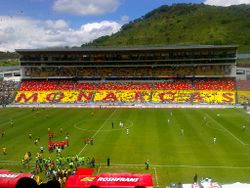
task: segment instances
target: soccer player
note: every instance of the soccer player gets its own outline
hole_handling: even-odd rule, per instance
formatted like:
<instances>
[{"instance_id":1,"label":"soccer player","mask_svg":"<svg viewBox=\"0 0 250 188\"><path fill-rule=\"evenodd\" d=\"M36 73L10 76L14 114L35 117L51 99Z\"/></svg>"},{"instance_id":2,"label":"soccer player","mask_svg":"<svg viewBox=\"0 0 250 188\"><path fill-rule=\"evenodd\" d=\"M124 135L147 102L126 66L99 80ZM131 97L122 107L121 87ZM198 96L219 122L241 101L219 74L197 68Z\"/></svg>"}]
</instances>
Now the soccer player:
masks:
<instances>
[{"instance_id":1,"label":"soccer player","mask_svg":"<svg viewBox=\"0 0 250 188\"><path fill-rule=\"evenodd\" d=\"M36 146L38 142L37 138L35 138L34 143Z\"/></svg>"},{"instance_id":2,"label":"soccer player","mask_svg":"<svg viewBox=\"0 0 250 188\"><path fill-rule=\"evenodd\" d=\"M170 124L170 119L168 119L168 124Z\"/></svg>"},{"instance_id":3,"label":"soccer player","mask_svg":"<svg viewBox=\"0 0 250 188\"><path fill-rule=\"evenodd\" d=\"M31 138L32 140L32 133L30 133L28 135L30 140Z\"/></svg>"},{"instance_id":4,"label":"soccer player","mask_svg":"<svg viewBox=\"0 0 250 188\"><path fill-rule=\"evenodd\" d=\"M40 148L40 152L43 153L44 151L44 147L42 145Z\"/></svg>"},{"instance_id":5,"label":"soccer player","mask_svg":"<svg viewBox=\"0 0 250 188\"><path fill-rule=\"evenodd\" d=\"M112 128L114 128L114 123L112 121Z\"/></svg>"},{"instance_id":6,"label":"soccer player","mask_svg":"<svg viewBox=\"0 0 250 188\"><path fill-rule=\"evenodd\" d=\"M245 132L246 127L244 124L242 127L243 132L244 130Z\"/></svg>"},{"instance_id":7,"label":"soccer player","mask_svg":"<svg viewBox=\"0 0 250 188\"><path fill-rule=\"evenodd\" d=\"M126 129L126 133L128 136L129 132L129 129L127 127Z\"/></svg>"},{"instance_id":8,"label":"soccer player","mask_svg":"<svg viewBox=\"0 0 250 188\"><path fill-rule=\"evenodd\" d=\"M181 129L181 135L184 135L184 129Z\"/></svg>"},{"instance_id":9,"label":"soccer player","mask_svg":"<svg viewBox=\"0 0 250 188\"><path fill-rule=\"evenodd\" d=\"M120 121L120 124L119 124L122 129L123 127L123 123L124 122Z\"/></svg>"},{"instance_id":10,"label":"soccer player","mask_svg":"<svg viewBox=\"0 0 250 188\"><path fill-rule=\"evenodd\" d=\"M217 139L216 138L215 136L213 139L213 144L215 144Z\"/></svg>"},{"instance_id":11,"label":"soccer player","mask_svg":"<svg viewBox=\"0 0 250 188\"><path fill-rule=\"evenodd\" d=\"M10 124L13 129L14 123L12 119L11 118Z\"/></svg>"}]
</instances>

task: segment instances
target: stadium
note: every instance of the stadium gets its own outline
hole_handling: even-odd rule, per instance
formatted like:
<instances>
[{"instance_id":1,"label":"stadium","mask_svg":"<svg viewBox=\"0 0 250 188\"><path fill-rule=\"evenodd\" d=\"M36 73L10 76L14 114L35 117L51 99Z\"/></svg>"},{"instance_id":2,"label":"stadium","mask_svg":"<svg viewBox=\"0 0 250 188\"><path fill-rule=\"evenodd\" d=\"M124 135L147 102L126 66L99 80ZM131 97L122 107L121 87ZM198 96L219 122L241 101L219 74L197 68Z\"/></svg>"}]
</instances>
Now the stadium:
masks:
<instances>
[{"instance_id":1,"label":"stadium","mask_svg":"<svg viewBox=\"0 0 250 188\"><path fill-rule=\"evenodd\" d=\"M250 80L237 80L236 73L237 45L198 45L194 46L175 46L116 48L79 48L19 49L15 51L20 54L21 82L7 81L1 81L0 90L0 102L2 106L0 117L0 146L2 150L0 157L0 168L31 173L41 181L47 181L56 177L60 182L62 187L71 188L72 178L67 179L79 168L86 168L84 172L91 176L99 176L100 181L137 181L136 177L130 175L152 175L152 184L136 184L115 186L98 184L98 187L133 187L137 186L152 187L223 187L236 182L249 183L250 163L249 155L250 137L250 119L249 115L250 93ZM115 176L107 177L105 173L122 174L129 174L130 179L123 179ZM205 186L200 180L204 181L211 180L210 184ZM93 185L89 183L84 186L80 184L77 186L86 187Z\"/></svg>"}]
</instances>

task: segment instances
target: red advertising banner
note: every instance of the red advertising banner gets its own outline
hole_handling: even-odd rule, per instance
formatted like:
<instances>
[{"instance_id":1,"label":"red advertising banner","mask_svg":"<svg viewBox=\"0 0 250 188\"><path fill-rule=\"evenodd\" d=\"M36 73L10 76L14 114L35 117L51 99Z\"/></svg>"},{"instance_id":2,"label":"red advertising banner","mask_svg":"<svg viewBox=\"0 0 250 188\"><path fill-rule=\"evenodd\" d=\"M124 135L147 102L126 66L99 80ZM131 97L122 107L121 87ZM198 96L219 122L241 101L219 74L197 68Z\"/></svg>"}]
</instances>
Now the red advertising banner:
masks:
<instances>
[{"instance_id":1,"label":"red advertising banner","mask_svg":"<svg viewBox=\"0 0 250 188\"><path fill-rule=\"evenodd\" d=\"M120 174L110 173L103 173L98 176L86 175L73 175L69 177L66 183L66 188L87 188L91 186L92 185L98 186L100 188L133 188L137 186L143 186L146 188L152 188L153 186L152 179L152 175L150 174L134 174L124 173ZM78 174L82 174L80 173L75 173Z\"/></svg>"},{"instance_id":2,"label":"red advertising banner","mask_svg":"<svg viewBox=\"0 0 250 188\"><path fill-rule=\"evenodd\" d=\"M17 173L6 170L0 170L0 188L15 188L16 186L16 184L20 178L25 177L30 177L34 176L31 174L21 173Z\"/></svg>"}]
</instances>

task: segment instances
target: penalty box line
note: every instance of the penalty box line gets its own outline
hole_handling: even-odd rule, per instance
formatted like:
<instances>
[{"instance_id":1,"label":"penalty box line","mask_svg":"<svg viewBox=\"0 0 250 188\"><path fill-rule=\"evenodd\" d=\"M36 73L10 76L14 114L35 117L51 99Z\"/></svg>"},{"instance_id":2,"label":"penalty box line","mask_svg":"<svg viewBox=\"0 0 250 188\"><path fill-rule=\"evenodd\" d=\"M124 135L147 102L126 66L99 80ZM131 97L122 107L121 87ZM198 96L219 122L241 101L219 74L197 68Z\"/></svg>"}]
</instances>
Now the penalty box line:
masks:
<instances>
[{"instance_id":1,"label":"penalty box line","mask_svg":"<svg viewBox=\"0 0 250 188\"><path fill-rule=\"evenodd\" d=\"M103 123L100 127L92 137L93 138L95 138L97 135L105 125L107 121L109 121L110 118L114 115L117 110L117 107L108 117ZM88 144L85 144L85 145L82 149L77 155L78 156L84 151Z\"/></svg>"},{"instance_id":2,"label":"penalty box line","mask_svg":"<svg viewBox=\"0 0 250 188\"><path fill-rule=\"evenodd\" d=\"M235 139L243 145L245 146L249 146L250 144L247 144L234 135L233 133L226 128L220 123L212 117L206 113L205 113L210 119L222 128L223 128L223 130L227 132L229 134Z\"/></svg>"}]
</instances>

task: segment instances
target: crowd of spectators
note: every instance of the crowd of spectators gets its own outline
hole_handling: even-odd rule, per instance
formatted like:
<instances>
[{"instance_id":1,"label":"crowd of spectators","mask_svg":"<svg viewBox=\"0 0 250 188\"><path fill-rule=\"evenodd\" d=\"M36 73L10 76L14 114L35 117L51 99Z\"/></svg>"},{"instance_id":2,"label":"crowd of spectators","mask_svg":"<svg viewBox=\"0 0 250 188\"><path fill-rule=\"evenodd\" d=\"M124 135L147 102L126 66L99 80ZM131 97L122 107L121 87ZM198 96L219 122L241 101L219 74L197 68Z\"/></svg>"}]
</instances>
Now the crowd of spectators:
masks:
<instances>
[{"instance_id":1,"label":"crowd of spectators","mask_svg":"<svg viewBox=\"0 0 250 188\"><path fill-rule=\"evenodd\" d=\"M133 76L137 77L146 76L150 77L167 76L190 75L223 75L230 74L230 69L226 66L169 66L155 67L148 67L99 67L101 68L95 67L58 67L26 68L24 76L33 77L45 77L43 78L50 77L108 77L112 76L121 77L129 77Z\"/></svg>"},{"instance_id":2,"label":"crowd of spectators","mask_svg":"<svg viewBox=\"0 0 250 188\"><path fill-rule=\"evenodd\" d=\"M145 81L143 82L116 81L98 82L75 81L61 80L50 80L46 81L42 80L27 80L22 82L19 91L40 91L63 90L229 90L231 91L235 89L235 85L233 80L229 79L222 80L218 79L197 79L193 80L189 79L181 79L179 80L158 81L152 82Z\"/></svg>"},{"instance_id":3,"label":"crowd of spectators","mask_svg":"<svg viewBox=\"0 0 250 188\"><path fill-rule=\"evenodd\" d=\"M189 90L193 89L191 80L179 80L173 81L174 80L167 82L158 82L154 83L153 87L158 90L163 90L161 89L166 90L186 90L190 89Z\"/></svg>"},{"instance_id":4,"label":"crowd of spectators","mask_svg":"<svg viewBox=\"0 0 250 188\"><path fill-rule=\"evenodd\" d=\"M228 90L232 91L230 90L235 90L235 83L232 79L224 80L215 80L209 79L207 80L195 80L193 83L194 88L198 90Z\"/></svg>"},{"instance_id":5,"label":"crowd of spectators","mask_svg":"<svg viewBox=\"0 0 250 188\"><path fill-rule=\"evenodd\" d=\"M250 91L250 80L238 80L236 83L238 91L239 90L246 91Z\"/></svg>"},{"instance_id":6,"label":"crowd of spectators","mask_svg":"<svg viewBox=\"0 0 250 188\"><path fill-rule=\"evenodd\" d=\"M236 83L237 89L238 103L243 104L249 105L250 103L250 80L238 80Z\"/></svg>"},{"instance_id":7,"label":"crowd of spectators","mask_svg":"<svg viewBox=\"0 0 250 188\"><path fill-rule=\"evenodd\" d=\"M50 80L46 81L42 80L33 80L23 81L16 97L16 102L20 103L27 102L31 102L32 99L34 102L43 103L59 102L64 103L79 103L102 102L131 103L138 102L142 103L147 102L159 103L164 102L172 102L176 103L191 102L218 103L233 103L234 101L235 82L231 79L185 79L170 79L163 81L133 81L111 81L91 82L67 80Z\"/></svg>"},{"instance_id":8,"label":"crowd of spectators","mask_svg":"<svg viewBox=\"0 0 250 188\"><path fill-rule=\"evenodd\" d=\"M0 105L3 105L4 106L12 102L14 98L15 92L17 89L18 82L12 81L0 81Z\"/></svg>"}]
</instances>

